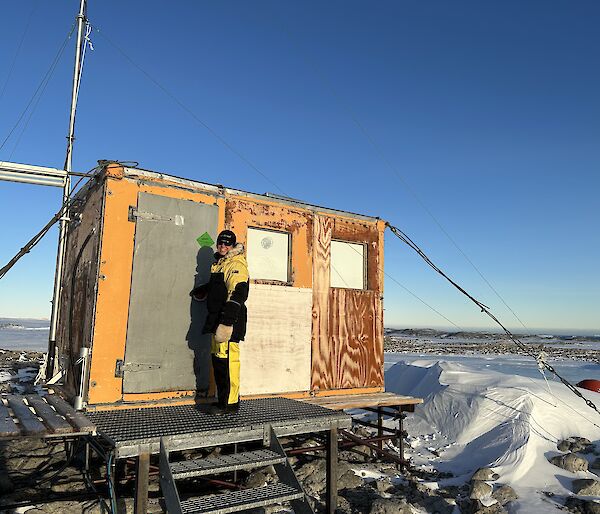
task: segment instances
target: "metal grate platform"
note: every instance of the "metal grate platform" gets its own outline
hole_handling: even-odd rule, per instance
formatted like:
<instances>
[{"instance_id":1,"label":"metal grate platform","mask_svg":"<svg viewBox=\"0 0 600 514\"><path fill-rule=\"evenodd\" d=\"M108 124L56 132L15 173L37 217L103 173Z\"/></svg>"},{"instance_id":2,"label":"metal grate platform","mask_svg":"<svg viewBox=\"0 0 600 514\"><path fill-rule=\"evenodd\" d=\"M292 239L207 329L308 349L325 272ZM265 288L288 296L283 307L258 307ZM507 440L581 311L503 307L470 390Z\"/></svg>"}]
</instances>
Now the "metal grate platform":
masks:
<instances>
[{"instance_id":1,"label":"metal grate platform","mask_svg":"<svg viewBox=\"0 0 600 514\"><path fill-rule=\"evenodd\" d=\"M222 473L245 469L251 469L260 465L262 467L278 464L285 461L286 457L279 454L269 449L261 449L252 451L209 457L203 459L187 460L170 463L172 475L174 479L180 479L207 475L216 472Z\"/></svg>"},{"instance_id":2,"label":"metal grate platform","mask_svg":"<svg viewBox=\"0 0 600 514\"><path fill-rule=\"evenodd\" d=\"M118 457L128 457L137 455L141 452L159 453L160 437L166 438L171 450L193 448L223 444L227 442L240 442L261 439L265 426L272 425L277 431L278 435L289 435L326 430L334 426L341 428L349 428L352 420L348 415L318 406L284 398L266 398L241 401L239 412L218 416L211 414L202 406L184 405L91 412L85 415L96 425L98 433L114 445Z\"/></svg>"},{"instance_id":3,"label":"metal grate platform","mask_svg":"<svg viewBox=\"0 0 600 514\"><path fill-rule=\"evenodd\" d=\"M243 508L244 510L272 504L274 499L282 503L291 500L302 498L304 493L290 486L280 483L268 485L264 487L231 492L219 495L189 499L181 502L181 506L183 514L199 514L209 512L212 514L225 514L238 511Z\"/></svg>"}]
</instances>

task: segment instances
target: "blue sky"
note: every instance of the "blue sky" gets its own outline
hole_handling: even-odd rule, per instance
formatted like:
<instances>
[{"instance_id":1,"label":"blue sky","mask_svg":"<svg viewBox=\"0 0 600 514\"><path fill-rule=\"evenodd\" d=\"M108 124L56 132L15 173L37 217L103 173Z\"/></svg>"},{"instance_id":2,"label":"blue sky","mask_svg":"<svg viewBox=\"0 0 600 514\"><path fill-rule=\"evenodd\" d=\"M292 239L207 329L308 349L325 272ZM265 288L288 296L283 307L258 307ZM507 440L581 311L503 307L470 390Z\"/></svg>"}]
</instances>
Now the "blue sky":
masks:
<instances>
[{"instance_id":1,"label":"blue sky","mask_svg":"<svg viewBox=\"0 0 600 514\"><path fill-rule=\"evenodd\" d=\"M600 331L600 235L598 214L600 117L600 4L592 1L400 2L326 2L228 1L222 2L90 1L88 15L96 30L92 35L95 50L86 56L77 122L74 170L86 171L99 159L136 160L145 168L257 192L278 192L316 204L379 216L406 231L439 266L492 309L507 326L523 328L439 227L439 223L529 329ZM73 24L78 1L46 2L29 0L2 4L4 27L0 35L0 144L16 123ZM386 254L385 317L387 326L448 326L449 322L414 298L398 282L462 328L491 326L484 316L388 232ZM0 151L0 159L61 168L64 161L74 41L72 37L41 98ZM55 230L0 282L0 316L49 316L56 238ZM58 209L60 190L0 182L0 261L3 265ZM238 158L117 51L114 44L268 177L270 182Z\"/></svg>"}]
</instances>

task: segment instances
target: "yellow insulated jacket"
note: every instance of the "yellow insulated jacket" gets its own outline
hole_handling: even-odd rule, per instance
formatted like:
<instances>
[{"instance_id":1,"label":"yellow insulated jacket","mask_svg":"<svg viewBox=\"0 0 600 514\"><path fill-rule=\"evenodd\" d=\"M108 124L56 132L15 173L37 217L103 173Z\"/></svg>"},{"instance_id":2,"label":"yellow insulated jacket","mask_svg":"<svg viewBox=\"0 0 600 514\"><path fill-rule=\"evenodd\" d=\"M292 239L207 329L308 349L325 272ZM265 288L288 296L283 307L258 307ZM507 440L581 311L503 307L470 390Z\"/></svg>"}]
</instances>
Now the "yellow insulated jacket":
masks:
<instances>
[{"instance_id":1,"label":"yellow insulated jacket","mask_svg":"<svg viewBox=\"0 0 600 514\"><path fill-rule=\"evenodd\" d=\"M197 289L207 292L207 305L208 313L204 328L204 333L214 333L220 323L234 327L230 341L237 342L243 340L246 332L247 314L245 303L247 299L249 290L249 276L247 263L244 253L244 246L239 243L227 255L221 256L217 253L215 254L216 262L212 264L209 283Z\"/></svg>"}]
</instances>

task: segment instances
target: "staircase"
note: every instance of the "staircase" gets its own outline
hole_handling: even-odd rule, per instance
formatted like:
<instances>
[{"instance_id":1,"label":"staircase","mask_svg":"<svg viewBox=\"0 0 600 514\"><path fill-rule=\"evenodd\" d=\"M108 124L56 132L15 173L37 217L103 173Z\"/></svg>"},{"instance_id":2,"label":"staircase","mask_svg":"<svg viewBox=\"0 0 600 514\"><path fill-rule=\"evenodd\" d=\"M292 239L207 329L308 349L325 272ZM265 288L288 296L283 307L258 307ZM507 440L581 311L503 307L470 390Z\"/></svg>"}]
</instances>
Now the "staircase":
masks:
<instances>
[{"instance_id":1,"label":"staircase","mask_svg":"<svg viewBox=\"0 0 600 514\"><path fill-rule=\"evenodd\" d=\"M289 503L296 514L314 514L302 488L272 427L266 425L262 449L179 462L169 462L169 453L162 439L160 446L160 485L169 514L224 514L276 504ZM221 494L203 496L180 500L176 480L204 476L215 476L223 473L260 468L273 465L279 482L262 487L237 490Z\"/></svg>"}]
</instances>

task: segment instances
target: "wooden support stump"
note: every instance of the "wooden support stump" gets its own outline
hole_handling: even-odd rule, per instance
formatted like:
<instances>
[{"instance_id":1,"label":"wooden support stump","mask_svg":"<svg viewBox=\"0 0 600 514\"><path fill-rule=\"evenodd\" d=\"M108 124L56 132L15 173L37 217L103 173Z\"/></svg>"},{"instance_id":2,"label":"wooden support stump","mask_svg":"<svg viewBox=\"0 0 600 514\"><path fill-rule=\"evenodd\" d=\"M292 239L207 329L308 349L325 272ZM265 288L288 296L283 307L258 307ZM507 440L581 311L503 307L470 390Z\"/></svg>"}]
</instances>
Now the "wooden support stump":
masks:
<instances>
[{"instance_id":1,"label":"wooden support stump","mask_svg":"<svg viewBox=\"0 0 600 514\"><path fill-rule=\"evenodd\" d=\"M327 438L327 458L326 481L326 491L327 495L326 500L326 514L335 514L337 506L338 486L338 429L336 427L330 429Z\"/></svg>"},{"instance_id":2,"label":"wooden support stump","mask_svg":"<svg viewBox=\"0 0 600 514\"><path fill-rule=\"evenodd\" d=\"M137 459L136 474L136 492L134 504L134 510L135 514L147 514L148 494L149 477L150 455L147 451L140 454Z\"/></svg>"},{"instance_id":3,"label":"wooden support stump","mask_svg":"<svg viewBox=\"0 0 600 514\"><path fill-rule=\"evenodd\" d=\"M400 458L404 461L404 448L405 440L404 442L405 435L403 422L405 414L399 406L398 434L397 437L397 444L399 451ZM401 469L403 469L407 466L401 464Z\"/></svg>"},{"instance_id":4,"label":"wooden support stump","mask_svg":"<svg viewBox=\"0 0 600 514\"><path fill-rule=\"evenodd\" d=\"M383 417L382 408L378 406L377 410L378 422L377 421L378 433L378 437L382 439L383 435ZM383 440L381 439L378 442L378 446L380 450L383 450Z\"/></svg>"}]
</instances>

